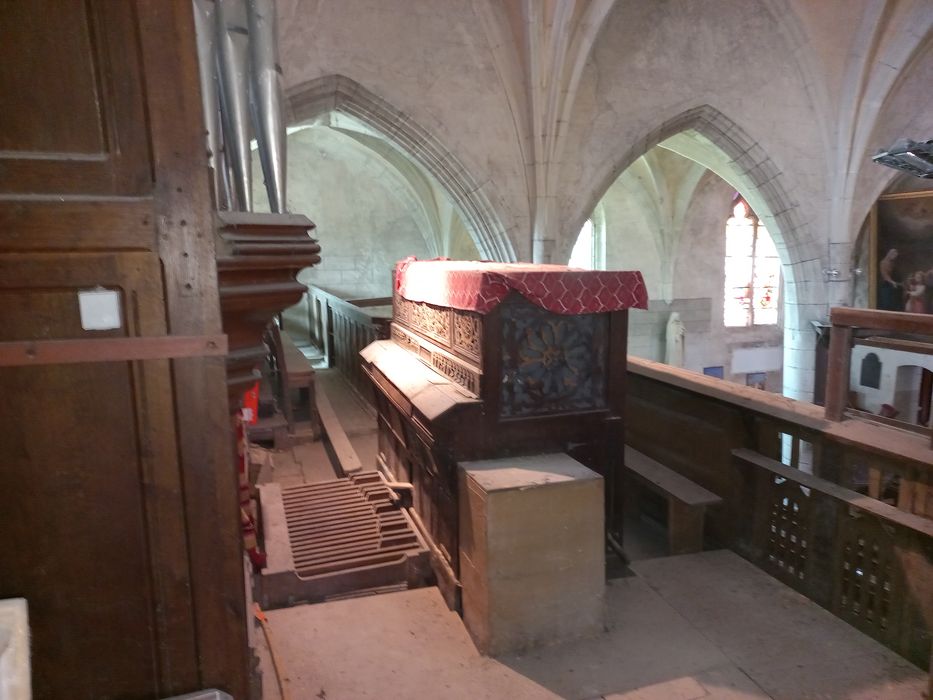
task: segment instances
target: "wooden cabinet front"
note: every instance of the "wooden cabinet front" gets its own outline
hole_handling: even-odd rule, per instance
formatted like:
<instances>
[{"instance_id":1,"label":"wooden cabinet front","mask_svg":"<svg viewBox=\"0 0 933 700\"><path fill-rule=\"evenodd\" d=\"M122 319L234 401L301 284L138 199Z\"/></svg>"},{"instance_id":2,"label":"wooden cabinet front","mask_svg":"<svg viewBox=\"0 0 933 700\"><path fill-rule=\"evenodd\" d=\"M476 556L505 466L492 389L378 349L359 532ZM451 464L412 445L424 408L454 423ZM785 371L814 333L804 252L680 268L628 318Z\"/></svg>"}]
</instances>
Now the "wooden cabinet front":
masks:
<instances>
[{"instance_id":1,"label":"wooden cabinet front","mask_svg":"<svg viewBox=\"0 0 933 700\"><path fill-rule=\"evenodd\" d=\"M4 107L0 111L0 192L30 193L136 195L147 193L152 187L152 170L147 138L142 72L140 67L135 6L130 2L67 0L6 0L0 4L0 90Z\"/></svg>"}]
</instances>

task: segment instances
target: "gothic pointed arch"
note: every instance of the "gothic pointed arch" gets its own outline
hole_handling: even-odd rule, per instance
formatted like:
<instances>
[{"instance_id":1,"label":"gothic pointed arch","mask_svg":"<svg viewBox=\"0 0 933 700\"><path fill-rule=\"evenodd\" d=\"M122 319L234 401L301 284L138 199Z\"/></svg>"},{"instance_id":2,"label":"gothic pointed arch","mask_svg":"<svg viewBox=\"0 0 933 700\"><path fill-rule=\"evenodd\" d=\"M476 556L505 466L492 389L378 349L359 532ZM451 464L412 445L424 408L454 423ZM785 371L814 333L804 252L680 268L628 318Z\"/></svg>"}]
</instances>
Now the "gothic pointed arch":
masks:
<instances>
[{"instance_id":1,"label":"gothic pointed arch","mask_svg":"<svg viewBox=\"0 0 933 700\"><path fill-rule=\"evenodd\" d=\"M569 230L577 231L618 176L640 157L656 146L663 145L707 167L739 191L763 220L772 236L783 266L785 310L784 323L784 394L804 400L812 399L812 339L806 332L810 321L818 319L825 309L826 293L822 278L821 253L793 195L779 168L756 140L739 125L711 105L704 104L677 113L640 138L594 178L595 185L574 218ZM696 152L690 152L689 138L676 144L677 137L693 135ZM712 152L718 157L708 158Z\"/></svg>"},{"instance_id":2,"label":"gothic pointed arch","mask_svg":"<svg viewBox=\"0 0 933 700\"><path fill-rule=\"evenodd\" d=\"M732 173L722 173L713 163L699 162L737 188L766 222L781 252L782 262L791 268L789 278L800 278L799 264L819 259L820 255L813 242L807 224L801 218L798 205L783 181L781 171L759 144L738 125L717 109L707 104L688 109L665 121L660 126L636 141L628 151L620 155L609 170L599 175L589 197L570 230L577 231L615 179L640 157L656 146L680 134L694 132L705 139L728 159ZM689 158L695 154L681 153Z\"/></svg>"},{"instance_id":3,"label":"gothic pointed arch","mask_svg":"<svg viewBox=\"0 0 933 700\"><path fill-rule=\"evenodd\" d=\"M331 75L314 79L292 87L287 92L288 124L295 124L310 121L329 112L344 113L362 122L380 134L389 142L422 168L443 188L462 215L463 221L482 258L509 262L517 260L511 241L491 203L476 180L461 161L432 134L415 122L412 118L354 80L342 75Z\"/></svg>"}]
</instances>

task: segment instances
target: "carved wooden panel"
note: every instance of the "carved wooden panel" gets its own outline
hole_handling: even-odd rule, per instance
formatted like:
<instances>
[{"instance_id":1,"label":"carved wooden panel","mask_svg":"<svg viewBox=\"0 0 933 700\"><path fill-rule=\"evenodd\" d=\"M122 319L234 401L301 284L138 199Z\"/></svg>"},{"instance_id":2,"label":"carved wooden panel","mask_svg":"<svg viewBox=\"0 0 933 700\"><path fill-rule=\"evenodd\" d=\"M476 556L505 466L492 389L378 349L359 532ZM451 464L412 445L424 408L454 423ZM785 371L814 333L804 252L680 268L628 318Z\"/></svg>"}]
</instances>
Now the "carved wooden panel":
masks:
<instances>
[{"instance_id":1,"label":"carved wooden panel","mask_svg":"<svg viewBox=\"0 0 933 700\"><path fill-rule=\"evenodd\" d=\"M392 340L417 356L426 364L436 371L475 395L480 395L482 374L478 367L448 353L426 340L393 323L391 334Z\"/></svg>"},{"instance_id":2,"label":"carved wooden panel","mask_svg":"<svg viewBox=\"0 0 933 700\"><path fill-rule=\"evenodd\" d=\"M4 0L0 5L0 91L6 104L0 111L0 191L24 193L141 195L152 190L151 160L148 143L137 24L133 3L102 0Z\"/></svg>"},{"instance_id":3,"label":"carved wooden panel","mask_svg":"<svg viewBox=\"0 0 933 700\"><path fill-rule=\"evenodd\" d=\"M396 295L394 302L394 316L396 321L429 338L441 344L447 348L451 348L451 323L452 309L443 307L437 307L429 304L410 301Z\"/></svg>"},{"instance_id":4,"label":"carved wooden panel","mask_svg":"<svg viewBox=\"0 0 933 700\"><path fill-rule=\"evenodd\" d=\"M482 358L482 320L479 314L465 311L454 310L453 315L453 351L479 363Z\"/></svg>"},{"instance_id":5,"label":"carved wooden panel","mask_svg":"<svg viewBox=\"0 0 933 700\"><path fill-rule=\"evenodd\" d=\"M601 409L607 406L608 315L604 314L557 315L521 299L501 306L503 346L500 416L510 418Z\"/></svg>"}]
</instances>

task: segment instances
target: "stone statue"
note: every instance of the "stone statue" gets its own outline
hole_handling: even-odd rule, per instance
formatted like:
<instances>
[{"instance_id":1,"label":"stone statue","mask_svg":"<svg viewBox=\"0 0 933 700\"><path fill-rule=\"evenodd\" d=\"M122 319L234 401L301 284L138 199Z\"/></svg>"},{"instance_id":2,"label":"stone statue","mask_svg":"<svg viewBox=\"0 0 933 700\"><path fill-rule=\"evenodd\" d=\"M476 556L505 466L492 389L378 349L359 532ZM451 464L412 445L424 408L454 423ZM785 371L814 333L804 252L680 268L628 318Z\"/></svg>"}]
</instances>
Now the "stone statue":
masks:
<instances>
[{"instance_id":1,"label":"stone statue","mask_svg":"<svg viewBox=\"0 0 933 700\"><path fill-rule=\"evenodd\" d=\"M665 363L670 366L680 367L684 367L684 352L685 330L684 324L680 319L679 312L672 312L669 318L666 329L666 340Z\"/></svg>"}]
</instances>

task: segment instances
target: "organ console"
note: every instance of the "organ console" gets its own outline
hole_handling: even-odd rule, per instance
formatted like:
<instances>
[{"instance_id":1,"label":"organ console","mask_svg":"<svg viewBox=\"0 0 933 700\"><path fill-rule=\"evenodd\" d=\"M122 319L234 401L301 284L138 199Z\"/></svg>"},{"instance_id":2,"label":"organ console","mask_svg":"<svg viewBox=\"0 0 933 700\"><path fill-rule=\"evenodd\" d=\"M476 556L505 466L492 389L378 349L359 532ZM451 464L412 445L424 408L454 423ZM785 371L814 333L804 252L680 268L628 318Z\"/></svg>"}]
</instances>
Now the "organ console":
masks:
<instances>
[{"instance_id":1,"label":"organ console","mask_svg":"<svg viewBox=\"0 0 933 700\"><path fill-rule=\"evenodd\" d=\"M391 339L373 343L362 351L364 367L373 384L379 422L379 466L394 479L412 482L414 507L430 540L439 584L450 606L458 607L458 463L468 460L568 451L606 478L607 524L610 532L618 526L618 471L621 459L608 445L622 445L628 308L647 308L647 292L640 272L588 271L553 265L405 260L396 267Z\"/></svg>"}]
</instances>

